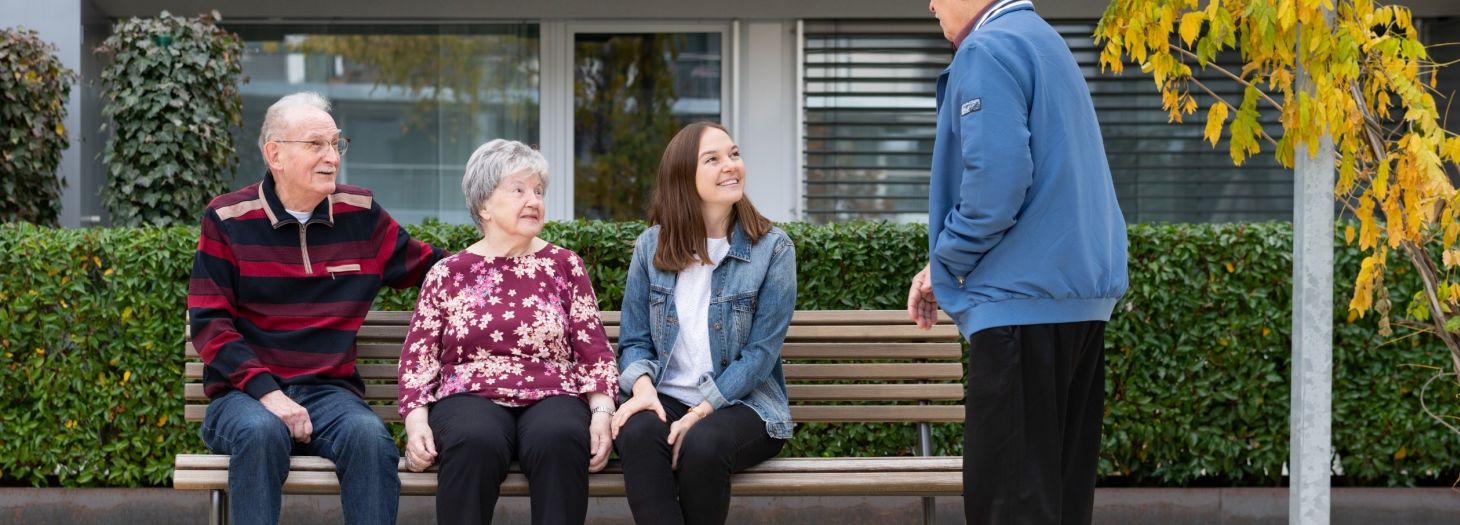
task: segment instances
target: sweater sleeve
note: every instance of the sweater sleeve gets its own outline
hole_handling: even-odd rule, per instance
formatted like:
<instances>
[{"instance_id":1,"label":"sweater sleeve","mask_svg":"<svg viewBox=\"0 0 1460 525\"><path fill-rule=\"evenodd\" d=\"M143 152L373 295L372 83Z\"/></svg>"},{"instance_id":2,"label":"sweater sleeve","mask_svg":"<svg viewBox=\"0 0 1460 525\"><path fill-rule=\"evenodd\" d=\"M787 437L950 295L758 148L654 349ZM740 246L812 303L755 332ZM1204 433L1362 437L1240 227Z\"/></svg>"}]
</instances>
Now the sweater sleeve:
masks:
<instances>
[{"instance_id":1,"label":"sweater sleeve","mask_svg":"<svg viewBox=\"0 0 1460 525\"><path fill-rule=\"evenodd\" d=\"M985 253L1001 241L1006 231L1015 224L1033 179L1033 161L1030 145L1029 112L1029 94L1019 74L1006 66L1024 58L998 56L986 45L975 45L957 56L949 78L950 102L959 105L957 132L963 159L961 180L957 203L945 218L932 254L933 259L960 279L971 273Z\"/></svg>"},{"instance_id":2,"label":"sweater sleeve","mask_svg":"<svg viewBox=\"0 0 1460 525\"><path fill-rule=\"evenodd\" d=\"M189 326L193 345L206 365L225 379L227 385L258 398L281 388L267 367L259 359L254 348L239 333L236 323L239 309L236 292L239 270L230 239L222 220L211 206L204 214L187 296ZM228 389L220 385L210 384L205 387L210 397Z\"/></svg>"},{"instance_id":3,"label":"sweater sleeve","mask_svg":"<svg viewBox=\"0 0 1460 525\"><path fill-rule=\"evenodd\" d=\"M577 254L569 252L567 259L567 277L562 299L568 307L568 319L567 334L575 362L573 371L580 394L601 393L613 397L618 384L618 371L613 351L608 342L599 311L595 292L583 261Z\"/></svg>"},{"instance_id":4,"label":"sweater sleeve","mask_svg":"<svg viewBox=\"0 0 1460 525\"><path fill-rule=\"evenodd\" d=\"M429 270L419 294L417 304L403 346L398 368L398 410L403 418L416 408L435 402L441 377L442 334L445 322L441 304L447 295L446 278L450 272L447 264L437 264Z\"/></svg>"},{"instance_id":5,"label":"sweater sleeve","mask_svg":"<svg viewBox=\"0 0 1460 525\"><path fill-rule=\"evenodd\" d=\"M427 273L438 261L449 254L445 250L431 246L422 241L413 239L407 230L399 225L379 204L372 201L371 205L376 219L374 233L375 245L379 247L377 254L381 261L382 279L386 285L399 289L419 286Z\"/></svg>"}]
</instances>

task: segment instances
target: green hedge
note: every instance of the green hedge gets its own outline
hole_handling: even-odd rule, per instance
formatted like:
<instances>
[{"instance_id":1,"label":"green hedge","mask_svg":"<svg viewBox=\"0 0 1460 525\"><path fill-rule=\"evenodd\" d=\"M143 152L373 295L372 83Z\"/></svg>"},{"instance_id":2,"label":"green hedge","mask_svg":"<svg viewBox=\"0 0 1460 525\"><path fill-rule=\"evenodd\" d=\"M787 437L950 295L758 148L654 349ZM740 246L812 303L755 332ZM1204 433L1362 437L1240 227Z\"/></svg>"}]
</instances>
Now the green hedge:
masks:
<instances>
[{"instance_id":1,"label":"green hedge","mask_svg":"<svg viewBox=\"0 0 1460 525\"><path fill-rule=\"evenodd\" d=\"M17 224L0 228L0 393L0 481L39 484L126 486L167 484L174 454L203 449L195 426L182 422L181 353L186 286L196 228L65 230ZM1130 228L1132 289L1107 330L1107 412L1101 462L1102 483L1124 485L1278 485L1287 454L1288 424L1290 229L1285 223L1238 225L1135 225ZM1421 412L1415 391L1445 359L1440 346L1427 336L1379 338L1373 319L1346 319L1347 278L1357 269L1357 251L1340 246L1337 261L1334 433L1341 485L1449 484L1460 469L1460 447L1446 446L1456 438ZM901 308L909 278L923 260L926 230L920 226L853 223L825 226L783 225L798 243L800 309ZM578 252L589 262L602 307L617 310L632 243L642 223L571 222L550 224L542 236ZM786 454L869 455L911 453L917 434L911 425L802 425ZM416 236L457 250L476 239L470 227L429 224L410 228ZM955 425L939 425L934 429L939 454L961 454L961 431ZM384 292L379 308L410 309L414 292ZM1453 381L1439 381L1429 395L1432 406L1460 394ZM1415 284L1411 276L1400 274L1393 298L1410 297Z\"/></svg>"}]
</instances>

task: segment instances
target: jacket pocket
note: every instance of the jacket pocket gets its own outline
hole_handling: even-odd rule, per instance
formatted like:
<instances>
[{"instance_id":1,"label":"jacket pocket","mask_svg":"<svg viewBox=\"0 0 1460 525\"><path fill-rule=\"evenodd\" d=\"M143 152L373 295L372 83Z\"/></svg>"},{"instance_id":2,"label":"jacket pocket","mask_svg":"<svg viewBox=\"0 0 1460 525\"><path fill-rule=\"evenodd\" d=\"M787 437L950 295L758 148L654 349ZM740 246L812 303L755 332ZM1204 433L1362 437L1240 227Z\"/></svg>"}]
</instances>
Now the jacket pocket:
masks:
<instances>
[{"instance_id":1,"label":"jacket pocket","mask_svg":"<svg viewBox=\"0 0 1460 525\"><path fill-rule=\"evenodd\" d=\"M734 325L734 333L736 337L735 344L731 350L732 358L738 356L740 348L744 346L748 341L754 317L757 300L755 291L739 294L731 299L732 321Z\"/></svg>"}]
</instances>

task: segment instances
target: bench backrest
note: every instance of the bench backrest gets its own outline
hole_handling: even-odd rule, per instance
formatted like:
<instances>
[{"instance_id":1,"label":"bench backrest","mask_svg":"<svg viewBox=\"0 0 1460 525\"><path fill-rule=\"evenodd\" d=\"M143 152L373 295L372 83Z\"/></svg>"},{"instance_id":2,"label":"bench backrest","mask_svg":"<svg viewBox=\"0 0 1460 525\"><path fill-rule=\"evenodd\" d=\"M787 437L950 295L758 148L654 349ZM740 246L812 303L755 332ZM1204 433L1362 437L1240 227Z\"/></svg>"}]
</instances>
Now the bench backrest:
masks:
<instances>
[{"instance_id":1,"label":"bench backrest","mask_svg":"<svg viewBox=\"0 0 1460 525\"><path fill-rule=\"evenodd\" d=\"M782 352L793 419L798 422L962 422L964 417L960 335L943 314L939 324L926 332L909 323L903 310L848 310L844 311L795 311ZM367 385L365 393L377 414L387 421L397 421L397 363L412 312L371 311L358 335L358 366ZM201 382L203 366L190 341L186 346L185 387L185 418L190 421L202 421L207 401ZM602 312L607 336L616 343L619 331L619 311Z\"/></svg>"}]
</instances>

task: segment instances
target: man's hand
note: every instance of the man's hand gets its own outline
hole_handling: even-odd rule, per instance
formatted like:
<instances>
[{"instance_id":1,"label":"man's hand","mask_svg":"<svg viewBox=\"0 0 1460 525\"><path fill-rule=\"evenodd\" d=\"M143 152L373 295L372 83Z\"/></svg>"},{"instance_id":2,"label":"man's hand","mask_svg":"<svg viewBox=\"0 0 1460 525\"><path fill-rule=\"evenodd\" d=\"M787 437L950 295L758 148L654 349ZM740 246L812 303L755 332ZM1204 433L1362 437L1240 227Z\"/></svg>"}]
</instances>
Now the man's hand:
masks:
<instances>
[{"instance_id":1,"label":"man's hand","mask_svg":"<svg viewBox=\"0 0 1460 525\"><path fill-rule=\"evenodd\" d=\"M434 434L428 423L428 407L417 407L408 414L405 420L405 425L407 434L406 451L407 468L414 472L422 472L433 463L437 456L434 441Z\"/></svg>"},{"instance_id":2,"label":"man's hand","mask_svg":"<svg viewBox=\"0 0 1460 525\"><path fill-rule=\"evenodd\" d=\"M930 271L930 265L926 265L923 269L914 276L910 287L907 307L910 320L914 321L920 329L929 329L937 323L938 305L931 286Z\"/></svg>"},{"instance_id":3,"label":"man's hand","mask_svg":"<svg viewBox=\"0 0 1460 525\"><path fill-rule=\"evenodd\" d=\"M313 432L312 423L307 410L279 390L275 390L258 399L264 407L283 421L288 429L292 438L296 441L302 443L309 443Z\"/></svg>"}]
</instances>

